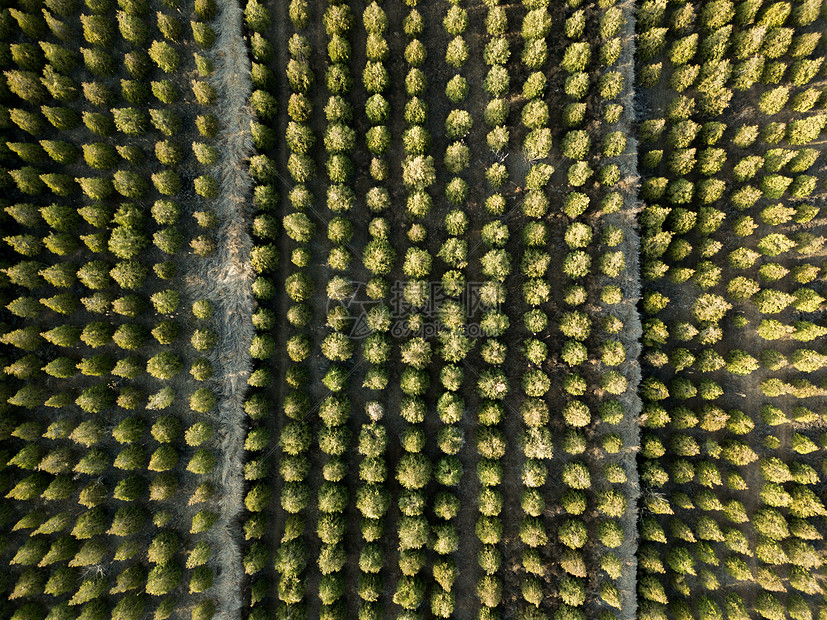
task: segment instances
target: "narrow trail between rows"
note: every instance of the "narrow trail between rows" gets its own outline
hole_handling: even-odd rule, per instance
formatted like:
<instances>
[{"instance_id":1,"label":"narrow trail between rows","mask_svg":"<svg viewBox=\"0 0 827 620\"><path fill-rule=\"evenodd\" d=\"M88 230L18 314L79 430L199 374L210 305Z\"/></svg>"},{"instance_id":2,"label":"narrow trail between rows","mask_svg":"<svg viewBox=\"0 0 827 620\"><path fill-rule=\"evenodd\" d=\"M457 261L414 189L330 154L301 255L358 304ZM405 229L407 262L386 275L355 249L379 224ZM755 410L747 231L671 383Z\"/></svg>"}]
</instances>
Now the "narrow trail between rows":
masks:
<instances>
[{"instance_id":1,"label":"narrow trail between rows","mask_svg":"<svg viewBox=\"0 0 827 620\"><path fill-rule=\"evenodd\" d=\"M211 80L219 96L216 103L217 115L223 122L223 130L215 143L221 156L216 166L221 192L213 204L220 226L217 236L217 251L211 260L195 262L198 297L211 301L214 308L213 328L219 337L210 359L215 370L212 381L217 400L216 427L220 456L214 475L219 499L218 520L209 534L215 553L216 581L213 589L218 602L216 617L228 620L241 617L242 609L244 572L242 562L240 518L243 510L244 484L243 474L245 423L244 400L252 364L249 350L254 331L251 318L253 313L250 222L250 200L251 184L247 162L253 148L250 132L251 115L248 104L252 88L246 44L242 36L242 9L234 0L218 0L219 12L213 25L219 35L211 53L216 68Z\"/></svg>"}]
</instances>

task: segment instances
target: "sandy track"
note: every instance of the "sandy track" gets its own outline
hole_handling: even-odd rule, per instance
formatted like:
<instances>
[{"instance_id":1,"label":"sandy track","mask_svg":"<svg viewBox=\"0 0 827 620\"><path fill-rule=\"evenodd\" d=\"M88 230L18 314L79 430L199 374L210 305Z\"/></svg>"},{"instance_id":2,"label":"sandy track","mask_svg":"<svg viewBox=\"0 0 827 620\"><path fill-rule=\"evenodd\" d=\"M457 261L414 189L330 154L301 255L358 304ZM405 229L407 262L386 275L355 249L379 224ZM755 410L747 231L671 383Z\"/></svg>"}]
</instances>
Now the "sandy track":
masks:
<instances>
[{"instance_id":1,"label":"sandy track","mask_svg":"<svg viewBox=\"0 0 827 620\"><path fill-rule=\"evenodd\" d=\"M243 571L242 562L240 516L243 510L243 447L246 430L246 417L243 406L251 364L249 349L254 333L252 322L253 303L251 286L252 271L249 259L252 242L249 234L251 181L247 161L252 151L250 128L251 113L247 104L251 91L250 64L242 34L242 11L238 3L227 0L219 0L219 13L212 25L219 37L211 52L216 69L210 79L219 94L216 113L223 123L223 129L215 144L221 154L216 170L220 183L220 195L212 204L220 224L217 239L217 250L210 260L197 262L193 292L212 303L214 308L213 327L218 336L218 344L213 350L211 361L215 369L212 386L217 398L216 424L219 458L213 477L219 493L218 520L208 535L215 552L216 579L212 594L217 601L216 617L229 620L241 617Z\"/></svg>"}]
</instances>

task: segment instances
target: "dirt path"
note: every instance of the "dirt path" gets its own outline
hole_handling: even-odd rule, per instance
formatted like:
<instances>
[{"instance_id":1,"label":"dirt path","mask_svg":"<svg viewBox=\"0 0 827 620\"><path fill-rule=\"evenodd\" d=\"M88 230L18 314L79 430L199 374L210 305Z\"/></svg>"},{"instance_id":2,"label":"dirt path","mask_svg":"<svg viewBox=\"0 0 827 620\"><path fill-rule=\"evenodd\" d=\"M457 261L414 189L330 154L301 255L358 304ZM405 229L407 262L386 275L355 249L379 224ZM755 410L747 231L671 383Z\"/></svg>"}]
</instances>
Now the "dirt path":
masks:
<instances>
[{"instance_id":1,"label":"dirt path","mask_svg":"<svg viewBox=\"0 0 827 620\"><path fill-rule=\"evenodd\" d=\"M214 307L214 328L219 338L211 358L215 370L213 384L218 401L216 423L220 457L215 476L219 489L219 518L208 535L215 551L216 575L214 594L218 601L217 616L229 619L240 618L243 595L239 585L244 581L240 544L242 537L239 520L243 510L243 446L246 427L244 401L251 364L249 350L253 335L250 253L252 245L249 233L251 180L247 172L246 160L252 150L249 122L251 118L247 103L251 89L247 51L242 36L242 12L238 3L225 0L219 2L219 15L213 23L218 38L212 54L217 69L210 79L220 95L216 104L218 117L223 120L223 129L216 145L221 154L217 169L220 173L220 194L212 205L221 223L216 240L217 251L210 261L194 262L200 269L204 282L209 284L202 297L211 301Z\"/></svg>"}]
</instances>

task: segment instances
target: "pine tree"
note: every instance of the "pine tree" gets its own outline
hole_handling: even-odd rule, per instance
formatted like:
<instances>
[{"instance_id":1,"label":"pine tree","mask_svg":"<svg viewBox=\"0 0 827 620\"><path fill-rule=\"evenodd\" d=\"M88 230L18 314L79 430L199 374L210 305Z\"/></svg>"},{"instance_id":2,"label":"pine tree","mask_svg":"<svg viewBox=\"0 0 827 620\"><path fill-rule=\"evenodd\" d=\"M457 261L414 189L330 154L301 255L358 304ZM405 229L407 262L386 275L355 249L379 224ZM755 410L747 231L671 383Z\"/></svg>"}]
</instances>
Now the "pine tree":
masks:
<instances>
[{"instance_id":1,"label":"pine tree","mask_svg":"<svg viewBox=\"0 0 827 620\"><path fill-rule=\"evenodd\" d=\"M40 336L36 327L32 326L31 326L7 332L0 337L0 342L14 346L25 351L35 351L42 341Z\"/></svg>"},{"instance_id":2,"label":"pine tree","mask_svg":"<svg viewBox=\"0 0 827 620\"><path fill-rule=\"evenodd\" d=\"M35 13L28 13L15 8L10 8L9 13L17 22L23 33L35 40L39 40L44 33L45 29L45 24L40 16Z\"/></svg>"},{"instance_id":3,"label":"pine tree","mask_svg":"<svg viewBox=\"0 0 827 620\"><path fill-rule=\"evenodd\" d=\"M67 74L71 72L77 64L77 58L75 53L61 45L44 41L39 41L39 45L43 51L45 58L54 69L60 73Z\"/></svg>"},{"instance_id":4,"label":"pine tree","mask_svg":"<svg viewBox=\"0 0 827 620\"><path fill-rule=\"evenodd\" d=\"M58 173L49 173L45 174L41 174L40 178L44 183L55 195L62 196L69 196L74 193L77 189L73 178L69 175Z\"/></svg>"},{"instance_id":5,"label":"pine tree","mask_svg":"<svg viewBox=\"0 0 827 620\"><path fill-rule=\"evenodd\" d=\"M43 264L35 261L22 261L10 267L6 268L2 270L13 284L30 289L34 289L42 286L43 282L40 276ZM26 315L19 315L28 318L34 317L34 308L30 303L25 306ZM13 305L9 309L15 312ZM12 304L17 304L17 302L12 302Z\"/></svg>"},{"instance_id":6,"label":"pine tree","mask_svg":"<svg viewBox=\"0 0 827 620\"><path fill-rule=\"evenodd\" d=\"M8 173L12 178L20 191L25 194L34 195L38 195L45 189L45 185L40 177L40 170L30 166L26 166L20 169L8 171Z\"/></svg>"},{"instance_id":7,"label":"pine tree","mask_svg":"<svg viewBox=\"0 0 827 620\"><path fill-rule=\"evenodd\" d=\"M35 164L44 161L44 153L39 144L27 142L7 142L6 144L9 149L13 151L26 163Z\"/></svg>"},{"instance_id":8,"label":"pine tree","mask_svg":"<svg viewBox=\"0 0 827 620\"><path fill-rule=\"evenodd\" d=\"M154 40L148 51L150 57L163 72L168 73L172 73L176 71L179 63L179 56L177 51L170 44L165 41L160 41Z\"/></svg>"},{"instance_id":9,"label":"pine tree","mask_svg":"<svg viewBox=\"0 0 827 620\"><path fill-rule=\"evenodd\" d=\"M42 83L51 96L58 101L67 102L74 100L78 96L79 92L73 81L68 77L57 72L51 65L47 65L43 72Z\"/></svg>"},{"instance_id":10,"label":"pine tree","mask_svg":"<svg viewBox=\"0 0 827 620\"><path fill-rule=\"evenodd\" d=\"M27 133L35 137L41 134L44 130L45 125L41 115L31 111L14 108L9 111L10 120L22 130Z\"/></svg>"},{"instance_id":11,"label":"pine tree","mask_svg":"<svg viewBox=\"0 0 827 620\"><path fill-rule=\"evenodd\" d=\"M41 110L46 119L57 129L63 131L72 129L76 127L80 124L80 119L74 111L68 108L60 107L50 107L43 105Z\"/></svg>"}]
</instances>

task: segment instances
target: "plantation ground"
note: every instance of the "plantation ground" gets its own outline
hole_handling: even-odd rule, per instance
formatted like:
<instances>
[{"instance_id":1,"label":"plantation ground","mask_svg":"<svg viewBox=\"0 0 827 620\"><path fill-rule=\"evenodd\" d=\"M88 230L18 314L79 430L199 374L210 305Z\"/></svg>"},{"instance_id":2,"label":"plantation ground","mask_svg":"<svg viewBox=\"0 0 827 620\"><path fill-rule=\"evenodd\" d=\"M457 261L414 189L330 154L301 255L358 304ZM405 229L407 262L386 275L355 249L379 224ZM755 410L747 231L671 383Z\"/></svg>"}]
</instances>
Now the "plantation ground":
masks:
<instances>
[{"instance_id":1,"label":"plantation ground","mask_svg":"<svg viewBox=\"0 0 827 620\"><path fill-rule=\"evenodd\" d=\"M377 618L824 619L825 328L824 247L827 5L820 0L672 2L351 1L27 0L0 12L2 169L0 356L3 565L1 616L17 620L181 618Z\"/></svg>"}]
</instances>

